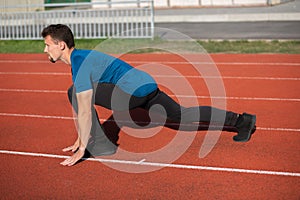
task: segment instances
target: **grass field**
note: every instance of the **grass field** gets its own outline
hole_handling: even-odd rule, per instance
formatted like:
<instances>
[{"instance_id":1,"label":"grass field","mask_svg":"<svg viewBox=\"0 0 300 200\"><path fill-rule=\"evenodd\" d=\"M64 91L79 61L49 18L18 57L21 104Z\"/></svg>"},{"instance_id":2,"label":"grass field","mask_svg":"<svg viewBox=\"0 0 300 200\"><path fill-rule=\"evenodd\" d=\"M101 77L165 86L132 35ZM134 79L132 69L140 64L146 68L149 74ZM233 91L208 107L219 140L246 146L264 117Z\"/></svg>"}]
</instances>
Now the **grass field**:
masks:
<instances>
[{"instance_id":1,"label":"grass field","mask_svg":"<svg viewBox=\"0 0 300 200\"><path fill-rule=\"evenodd\" d=\"M294 54L300 54L300 41L276 41L278 40L270 41L248 41L244 40L238 41L196 41L209 53L271 53ZM42 40L0 40L0 53L43 53L44 44ZM131 46L134 50L134 45L139 46L144 43L149 43L161 45L162 41L159 39L149 40L151 39L114 39L115 46L106 49L106 52L111 53L117 53L122 50L122 46ZM76 41L76 47L86 49L92 49L107 40L101 39L81 39ZM155 52L161 50L153 48L155 49L148 49L136 50L131 53L148 53Z\"/></svg>"}]
</instances>

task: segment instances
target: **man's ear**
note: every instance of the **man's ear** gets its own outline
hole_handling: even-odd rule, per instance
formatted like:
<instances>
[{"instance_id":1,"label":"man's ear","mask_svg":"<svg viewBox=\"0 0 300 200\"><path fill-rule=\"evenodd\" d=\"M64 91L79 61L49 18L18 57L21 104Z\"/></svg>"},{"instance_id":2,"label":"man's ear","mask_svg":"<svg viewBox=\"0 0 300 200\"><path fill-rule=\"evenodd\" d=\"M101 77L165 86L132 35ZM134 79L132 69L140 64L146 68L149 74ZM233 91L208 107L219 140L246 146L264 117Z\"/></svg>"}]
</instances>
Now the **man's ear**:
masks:
<instances>
[{"instance_id":1,"label":"man's ear","mask_svg":"<svg viewBox=\"0 0 300 200\"><path fill-rule=\"evenodd\" d=\"M64 50L66 47L66 43L62 41L60 43L59 41L59 46L61 50Z\"/></svg>"}]
</instances>

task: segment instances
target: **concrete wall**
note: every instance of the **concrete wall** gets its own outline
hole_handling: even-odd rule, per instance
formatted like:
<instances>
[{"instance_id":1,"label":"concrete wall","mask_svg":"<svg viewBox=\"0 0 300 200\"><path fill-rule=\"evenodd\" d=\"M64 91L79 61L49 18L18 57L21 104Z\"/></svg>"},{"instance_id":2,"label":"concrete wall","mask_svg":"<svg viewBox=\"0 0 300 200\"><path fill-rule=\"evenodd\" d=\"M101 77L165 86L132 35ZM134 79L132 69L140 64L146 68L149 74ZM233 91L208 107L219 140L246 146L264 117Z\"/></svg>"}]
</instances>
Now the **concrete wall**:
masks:
<instances>
[{"instance_id":1,"label":"concrete wall","mask_svg":"<svg viewBox=\"0 0 300 200\"><path fill-rule=\"evenodd\" d=\"M147 3L139 3L137 0L137 3L125 3L127 2L131 2L135 0L91 0L92 3L102 3L113 2L111 3L118 2L124 2L124 5L123 3L111 4L96 4L91 7L96 8L118 8L135 7L142 7L149 6L149 4Z\"/></svg>"},{"instance_id":2,"label":"concrete wall","mask_svg":"<svg viewBox=\"0 0 300 200\"><path fill-rule=\"evenodd\" d=\"M44 7L32 7L32 5L36 5L39 4L39 5L44 3L44 0L0 0L0 11L3 12L22 12L35 11L39 11L44 10ZM20 6L22 7L14 8L8 8L14 6ZM4 7L9 7L7 8L2 8Z\"/></svg>"},{"instance_id":3,"label":"concrete wall","mask_svg":"<svg viewBox=\"0 0 300 200\"><path fill-rule=\"evenodd\" d=\"M205 6L242 6L261 5L267 5L268 1L269 0L154 0L154 3L155 7L186 7ZM274 1L281 1L279 0L271 0Z\"/></svg>"},{"instance_id":4,"label":"concrete wall","mask_svg":"<svg viewBox=\"0 0 300 200\"><path fill-rule=\"evenodd\" d=\"M154 7L157 8L179 7L189 7L210 6L245 6L264 5L272 5L279 4L284 2L291 1L292 0L154 0ZM114 1L118 2L122 2L131 1L129 0L91 0L91 2L107 2L109 1L114 2ZM112 5L111 7L130 7L137 6L137 4L120 4L116 5ZM105 5L95 5L92 7L97 8L106 8L110 6ZM143 3L138 5L143 6Z\"/></svg>"},{"instance_id":5,"label":"concrete wall","mask_svg":"<svg viewBox=\"0 0 300 200\"><path fill-rule=\"evenodd\" d=\"M179 7L190 7L211 6L246 6L265 5L273 5L283 3L289 1L294 1L292 0L154 0L154 7L157 8ZM111 6L105 5L94 5L93 8L103 8L130 7L143 6L147 6L147 4L139 3L136 3L132 4L112 4ZM91 0L91 2L104 2L102 3L109 2L121 2L132 1L130 0Z\"/></svg>"},{"instance_id":6,"label":"concrete wall","mask_svg":"<svg viewBox=\"0 0 300 200\"><path fill-rule=\"evenodd\" d=\"M157 8L180 7L188 7L211 6L241 6L262 5L272 5L277 4L288 1L290 0L154 0L154 7ZM35 11L39 11L44 10L44 7L36 7L38 6L32 7L32 5L40 4L39 5L44 3L44 0L0 0L0 12L18 12ZM128 4L116 4L108 5L102 4L94 5L93 8L106 8L129 7L141 7L149 5L145 3L130 3ZM113 1L119 2L124 2L132 0L91 0L91 2L115 2ZM22 7L16 8L4 8L2 7L17 6L23 5ZM25 6L28 5L28 7Z\"/></svg>"}]
</instances>

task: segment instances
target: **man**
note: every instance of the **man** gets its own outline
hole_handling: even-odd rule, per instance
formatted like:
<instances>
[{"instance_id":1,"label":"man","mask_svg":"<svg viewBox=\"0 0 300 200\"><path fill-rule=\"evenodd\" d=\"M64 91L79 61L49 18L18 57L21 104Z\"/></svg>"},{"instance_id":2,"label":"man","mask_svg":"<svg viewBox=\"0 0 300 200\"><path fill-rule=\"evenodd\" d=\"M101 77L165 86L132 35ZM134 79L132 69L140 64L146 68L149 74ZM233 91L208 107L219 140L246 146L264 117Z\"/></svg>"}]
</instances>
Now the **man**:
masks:
<instances>
[{"instance_id":1,"label":"man","mask_svg":"<svg viewBox=\"0 0 300 200\"><path fill-rule=\"evenodd\" d=\"M254 131L256 120L256 116L245 113L239 114L207 106L201 106L186 108L180 105L163 92L159 90L155 81L150 75L133 67L121 60L106 54L100 52L89 50L80 50L75 48L74 39L72 32L67 26L60 24L47 26L42 32L45 44L44 52L48 54L48 58L53 63L60 60L71 66L73 84L68 91L69 99L73 106L77 114L78 124L78 138L72 146L63 149L63 151L73 151L74 154L60 164L69 166L73 165L82 158L87 150L98 156L101 155L110 155L116 152L117 147L108 140L105 135L93 106L99 105L109 109L118 111L131 110L135 108L141 108L148 111L151 109L163 115L168 119L174 122L189 122L208 123L212 122L236 128L238 134L233 137L234 141L241 142L245 142L249 140L252 132ZM163 111L156 106L158 105L162 106Z\"/></svg>"}]
</instances>

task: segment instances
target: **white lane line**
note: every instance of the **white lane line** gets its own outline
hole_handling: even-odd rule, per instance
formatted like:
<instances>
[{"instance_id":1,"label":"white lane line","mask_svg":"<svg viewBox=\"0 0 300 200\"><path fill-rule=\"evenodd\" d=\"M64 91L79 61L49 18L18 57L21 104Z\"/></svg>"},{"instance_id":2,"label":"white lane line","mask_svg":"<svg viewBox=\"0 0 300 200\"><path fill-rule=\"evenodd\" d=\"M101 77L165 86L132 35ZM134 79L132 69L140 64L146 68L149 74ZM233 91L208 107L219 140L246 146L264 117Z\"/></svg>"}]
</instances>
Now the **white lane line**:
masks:
<instances>
[{"instance_id":1,"label":"white lane line","mask_svg":"<svg viewBox=\"0 0 300 200\"><path fill-rule=\"evenodd\" d=\"M174 168L181 169L200 170L213 171L222 172L243 173L253 174L266 175L285 176L300 177L300 173L296 172L271 171L265 170L261 170L243 169L235 168L215 167L205 166L191 165L166 163L146 162L145 163L145 159L144 159L140 161L120 160L110 159L93 158L89 158L84 160L93 161L108 163L113 163L131 165L139 165L157 167ZM40 157L65 159L69 157L69 156L58 155L52 154L38 153L24 152L16 151L0 150L0 153L3 154L19 155L24 156Z\"/></svg>"},{"instance_id":2,"label":"white lane line","mask_svg":"<svg viewBox=\"0 0 300 200\"><path fill-rule=\"evenodd\" d=\"M215 62L212 60L213 61L204 62L198 61L200 62L189 62L188 60L183 62L184 61L154 61L137 61L123 60L127 62L127 63L140 64L176 64L180 65L187 64L193 64L212 65L232 65L230 66L236 65L234 66L241 65L260 65L279 66L300 66L300 63L279 62L275 63L271 62ZM0 60L0 63L46 63L51 64L48 60Z\"/></svg>"},{"instance_id":3,"label":"white lane line","mask_svg":"<svg viewBox=\"0 0 300 200\"><path fill-rule=\"evenodd\" d=\"M60 119L71 120L75 119L75 117L61 116L56 116L42 115L30 114L26 114L10 113L0 113L0 116L18 117L22 117L35 118L52 119Z\"/></svg>"},{"instance_id":4,"label":"white lane line","mask_svg":"<svg viewBox=\"0 0 300 200\"><path fill-rule=\"evenodd\" d=\"M281 62L276 63L268 62L231 62L213 62L215 61L207 62L190 62L187 60L186 62L168 61L159 61L155 62L147 61L127 61L128 63L143 64L176 64L180 65L187 64L193 64L212 65L237 65L269 65L274 66L272 65L279 66L283 66L281 65L288 66L300 66L300 63L287 63Z\"/></svg>"},{"instance_id":5,"label":"white lane line","mask_svg":"<svg viewBox=\"0 0 300 200\"><path fill-rule=\"evenodd\" d=\"M231 76L202 76L184 75L180 76L172 75L153 75L153 77L162 78L182 78L180 77L189 78L194 78L211 79L234 79L251 80L277 80L282 81L286 80L291 81L299 81L300 79L300 78L294 77L249 77Z\"/></svg>"},{"instance_id":6,"label":"white lane line","mask_svg":"<svg viewBox=\"0 0 300 200\"><path fill-rule=\"evenodd\" d=\"M182 95L169 95L170 97L185 98L191 98L210 99L219 99L236 100L248 100L253 101L251 100L262 101L291 101L300 102L300 99L296 98L275 98L257 97L231 97L225 96L227 97L219 96L200 96Z\"/></svg>"},{"instance_id":7,"label":"white lane line","mask_svg":"<svg viewBox=\"0 0 300 200\"><path fill-rule=\"evenodd\" d=\"M0 72L1 75L54 75L67 76L71 76L71 73L55 72Z\"/></svg>"},{"instance_id":8,"label":"white lane line","mask_svg":"<svg viewBox=\"0 0 300 200\"><path fill-rule=\"evenodd\" d=\"M139 161L138 164L141 164L147 159L143 159Z\"/></svg>"},{"instance_id":9,"label":"white lane line","mask_svg":"<svg viewBox=\"0 0 300 200\"><path fill-rule=\"evenodd\" d=\"M67 92L68 91L58 90L39 90L23 89L12 89L0 88L0 92L23 92L38 93L62 93L66 94Z\"/></svg>"},{"instance_id":10,"label":"white lane line","mask_svg":"<svg viewBox=\"0 0 300 200\"><path fill-rule=\"evenodd\" d=\"M76 119L75 117L61 116L40 115L32 114L27 114L9 113L0 113L0 116L9 117L25 117L32 118L51 119L57 119L72 120ZM256 127L257 130L268 131L275 131L294 132L300 132L300 129L294 128L282 128L260 127ZM125 120L115 120L121 123L132 123L135 121ZM197 124L184 124L184 126L197 126ZM109 121L114 121L112 120L102 119L98 119L102 122ZM162 125L162 122L150 122L153 124ZM139 121L135 123L143 123ZM172 123L169 123L167 124L172 125ZM148 122L145 122L145 124L148 124Z\"/></svg>"},{"instance_id":11,"label":"white lane line","mask_svg":"<svg viewBox=\"0 0 300 200\"><path fill-rule=\"evenodd\" d=\"M8 60L2 59L4 60L0 60L0 63L46 63L50 64L49 61L45 60Z\"/></svg>"},{"instance_id":12,"label":"white lane line","mask_svg":"<svg viewBox=\"0 0 300 200\"><path fill-rule=\"evenodd\" d=\"M256 127L257 130L270 131L280 131L295 132L300 132L300 129L296 129L286 128L274 128L260 127Z\"/></svg>"},{"instance_id":13,"label":"white lane line","mask_svg":"<svg viewBox=\"0 0 300 200\"><path fill-rule=\"evenodd\" d=\"M280 98L256 97L231 97L225 96L227 97L219 96L204 96L180 95L169 95L170 97L185 98L190 98L209 99L218 99L235 100L239 100L258 101L285 101L296 102L300 102L300 99L296 98ZM60 90L40 90L22 89L16 89L0 88L0 92L19 92L38 93L57 93L66 94L66 91Z\"/></svg>"},{"instance_id":14,"label":"white lane line","mask_svg":"<svg viewBox=\"0 0 300 200\"><path fill-rule=\"evenodd\" d=\"M286 81L284 80L291 81L299 81L300 79L300 78L296 77L252 77L232 76L206 76L186 75L181 75L183 76L175 75L152 75L153 77L158 78L183 78L181 77L188 78L193 78L200 79L198 78L205 79L232 79L251 80L272 80L277 81L275 80L282 81ZM56 72L0 72L0 75L46 75L71 76L71 74L70 73Z\"/></svg>"}]
</instances>

